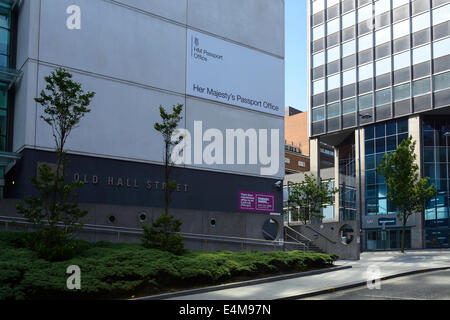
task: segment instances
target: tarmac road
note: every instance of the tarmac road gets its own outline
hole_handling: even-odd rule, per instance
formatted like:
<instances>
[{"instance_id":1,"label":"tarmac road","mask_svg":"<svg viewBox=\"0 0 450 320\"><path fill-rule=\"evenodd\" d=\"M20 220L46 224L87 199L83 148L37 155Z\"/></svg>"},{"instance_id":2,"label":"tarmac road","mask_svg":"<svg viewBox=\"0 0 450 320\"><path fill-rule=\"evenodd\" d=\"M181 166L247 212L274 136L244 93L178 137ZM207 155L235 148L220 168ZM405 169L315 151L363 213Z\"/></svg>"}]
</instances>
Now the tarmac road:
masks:
<instances>
[{"instance_id":1,"label":"tarmac road","mask_svg":"<svg viewBox=\"0 0 450 320\"><path fill-rule=\"evenodd\" d=\"M303 300L450 300L450 270L436 271L428 272L381 281L380 285L380 289L369 289L367 286L351 289L306 298Z\"/></svg>"}]
</instances>

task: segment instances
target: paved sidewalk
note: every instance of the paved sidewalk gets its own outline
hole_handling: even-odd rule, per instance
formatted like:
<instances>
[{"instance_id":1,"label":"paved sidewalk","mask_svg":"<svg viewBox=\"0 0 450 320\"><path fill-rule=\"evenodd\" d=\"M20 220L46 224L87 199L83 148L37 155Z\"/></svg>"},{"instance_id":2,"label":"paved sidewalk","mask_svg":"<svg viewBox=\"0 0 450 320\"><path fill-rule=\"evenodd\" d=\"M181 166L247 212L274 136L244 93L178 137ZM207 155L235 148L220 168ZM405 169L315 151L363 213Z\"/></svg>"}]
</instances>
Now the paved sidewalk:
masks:
<instances>
[{"instance_id":1,"label":"paved sidewalk","mask_svg":"<svg viewBox=\"0 0 450 320\"><path fill-rule=\"evenodd\" d=\"M352 268L328 273L266 283L237 288L227 289L205 293L189 295L172 298L174 300L265 300L293 298L306 294L326 290L332 290L339 287L348 286L367 281L367 271L369 267L378 267L380 272L380 278L387 277L409 272L446 267L450 268L450 249L443 250L414 250L408 251L404 254L397 252L382 252L362 253L360 261L350 261L338 260L335 264L340 266L351 265Z\"/></svg>"}]
</instances>

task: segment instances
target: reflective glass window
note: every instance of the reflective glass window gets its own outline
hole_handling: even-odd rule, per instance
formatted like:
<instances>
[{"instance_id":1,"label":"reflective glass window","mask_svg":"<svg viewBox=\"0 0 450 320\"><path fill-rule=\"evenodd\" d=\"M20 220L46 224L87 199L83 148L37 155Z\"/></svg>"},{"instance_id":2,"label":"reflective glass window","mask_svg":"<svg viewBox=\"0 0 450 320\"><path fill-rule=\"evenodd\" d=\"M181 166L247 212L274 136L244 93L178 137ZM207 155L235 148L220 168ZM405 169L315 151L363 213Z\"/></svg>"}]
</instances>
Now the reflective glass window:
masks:
<instances>
[{"instance_id":1,"label":"reflective glass window","mask_svg":"<svg viewBox=\"0 0 450 320\"><path fill-rule=\"evenodd\" d=\"M358 39L358 51L363 51L372 47L373 47L373 35L374 34L370 33Z\"/></svg>"},{"instance_id":2,"label":"reflective glass window","mask_svg":"<svg viewBox=\"0 0 450 320\"><path fill-rule=\"evenodd\" d=\"M339 19L335 19L328 22L327 23L327 35L329 35L339 31L340 28Z\"/></svg>"},{"instance_id":3,"label":"reflective glass window","mask_svg":"<svg viewBox=\"0 0 450 320\"><path fill-rule=\"evenodd\" d=\"M375 2L375 15L377 15L381 14L390 10L391 2L390 0L379 0Z\"/></svg>"},{"instance_id":4,"label":"reflective glass window","mask_svg":"<svg viewBox=\"0 0 450 320\"><path fill-rule=\"evenodd\" d=\"M408 83L394 87L394 101L400 101L405 99L410 98L410 84Z\"/></svg>"},{"instance_id":5,"label":"reflective glass window","mask_svg":"<svg viewBox=\"0 0 450 320\"><path fill-rule=\"evenodd\" d=\"M313 56L313 68L317 67L324 64L325 62L325 56L324 52L321 52L314 55Z\"/></svg>"},{"instance_id":6,"label":"reflective glass window","mask_svg":"<svg viewBox=\"0 0 450 320\"><path fill-rule=\"evenodd\" d=\"M358 67L359 71L358 70L359 77L359 81L360 81L372 78L373 76L373 64L371 63L368 64L363 66Z\"/></svg>"},{"instance_id":7,"label":"reflective glass window","mask_svg":"<svg viewBox=\"0 0 450 320\"><path fill-rule=\"evenodd\" d=\"M372 18L372 14L373 8L372 10L372 5L369 5L358 9L358 23L359 23L368 19Z\"/></svg>"},{"instance_id":8,"label":"reflective glass window","mask_svg":"<svg viewBox=\"0 0 450 320\"><path fill-rule=\"evenodd\" d=\"M442 74L436 75L434 77L434 89L437 90L441 90L443 89L450 88L450 72L447 72Z\"/></svg>"},{"instance_id":9,"label":"reflective glass window","mask_svg":"<svg viewBox=\"0 0 450 320\"><path fill-rule=\"evenodd\" d=\"M376 92L376 106L380 106L386 104L391 103L391 88L379 91Z\"/></svg>"},{"instance_id":10,"label":"reflective glass window","mask_svg":"<svg viewBox=\"0 0 450 320\"><path fill-rule=\"evenodd\" d=\"M343 72L343 86L345 86L356 82L356 69L353 69Z\"/></svg>"},{"instance_id":11,"label":"reflective glass window","mask_svg":"<svg viewBox=\"0 0 450 320\"><path fill-rule=\"evenodd\" d=\"M356 53L356 40L352 40L352 41L347 42L342 45L342 56L345 57L353 54Z\"/></svg>"},{"instance_id":12,"label":"reflective glass window","mask_svg":"<svg viewBox=\"0 0 450 320\"><path fill-rule=\"evenodd\" d=\"M319 121L324 120L324 107L320 107L320 108L313 109L313 122L315 122Z\"/></svg>"},{"instance_id":13,"label":"reflective glass window","mask_svg":"<svg viewBox=\"0 0 450 320\"><path fill-rule=\"evenodd\" d=\"M340 46L337 46L327 50L327 61L328 63L336 60L340 59Z\"/></svg>"},{"instance_id":14,"label":"reflective glass window","mask_svg":"<svg viewBox=\"0 0 450 320\"><path fill-rule=\"evenodd\" d=\"M404 20L404 21L397 23L393 25L393 39L397 39L401 37L405 36L409 34L410 27L409 25L410 21L408 20Z\"/></svg>"},{"instance_id":15,"label":"reflective glass window","mask_svg":"<svg viewBox=\"0 0 450 320\"><path fill-rule=\"evenodd\" d=\"M432 13L433 25L436 25L446 21L449 21L450 19L450 4L444 6L434 9L433 9Z\"/></svg>"},{"instance_id":16,"label":"reflective glass window","mask_svg":"<svg viewBox=\"0 0 450 320\"><path fill-rule=\"evenodd\" d=\"M376 61L376 76L391 72L392 67L391 66L391 57L389 57L384 59Z\"/></svg>"},{"instance_id":17,"label":"reflective glass window","mask_svg":"<svg viewBox=\"0 0 450 320\"><path fill-rule=\"evenodd\" d=\"M342 102L343 108L343 114L346 114L354 112L356 108L355 103L355 99L353 98L351 99L349 99Z\"/></svg>"},{"instance_id":18,"label":"reflective glass window","mask_svg":"<svg viewBox=\"0 0 450 320\"><path fill-rule=\"evenodd\" d=\"M393 0L393 8L396 8L406 4L409 3L410 0Z\"/></svg>"},{"instance_id":19,"label":"reflective glass window","mask_svg":"<svg viewBox=\"0 0 450 320\"><path fill-rule=\"evenodd\" d=\"M391 39L391 29L392 28L389 27L376 31L375 36L376 46L390 41Z\"/></svg>"},{"instance_id":20,"label":"reflective glass window","mask_svg":"<svg viewBox=\"0 0 450 320\"><path fill-rule=\"evenodd\" d=\"M412 56L413 64L418 64L426 61L430 61L431 59L431 47L429 44L418 48L413 49L412 54Z\"/></svg>"},{"instance_id":21,"label":"reflective glass window","mask_svg":"<svg viewBox=\"0 0 450 320\"><path fill-rule=\"evenodd\" d=\"M430 27L430 14L428 11L427 13L421 14L412 18L412 32L414 33L416 32Z\"/></svg>"},{"instance_id":22,"label":"reflective glass window","mask_svg":"<svg viewBox=\"0 0 450 320\"><path fill-rule=\"evenodd\" d=\"M329 77L328 78L328 90L332 90L337 88L340 87L340 75L339 74Z\"/></svg>"},{"instance_id":23,"label":"reflective glass window","mask_svg":"<svg viewBox=\"0 0 450 320\"><path fill-rule=\"evenodd\" d=\"M410 52L408 51L405 52L400 54L398 54L394 56L393 67L394 70L398 70L402 69L411 65L410 60Z\"/></svg>"},{"instance_id":24,"label":"reflective glass window","mask_svg":"<svg viewBox=\"0 0 450 320\"><path fill-rule=\"evenodd\" d=\"M327 118L331 118L337 116L339 116L340 112L339 107L339 103L333 103L335 104L328 105L327 108Z\"/></svg>"},{"instance_id":25,"label":"reflective glass window","mask_svg":"<svg viewBox=\"0 0 450 320\"><path fill-rule=\"evenodd\" d=\"M314 41L324 37L325 35L324 29L324 25L319 25L321 26L314 27L313 30L313 38L312 40Z\"/></svg>"},{"instance_id":26,"label":"reflective glass window","mask_svg":"<svg viewBox=\"0 0 450 320\"><path fill-rule=\"evenodd\" d=\"M373 96L372 94L368 94L359 97L359 109L362 110L366 109L374 107L373 106Z\"/></svg>"},{"instance_id":27,"label":"reflective glass window","mask_svg":"<svg viewBox=\"0 0 450 320\"><path fill-rule=\"evenodd\" d=\"M324 6L324 0L314 0L312 4L312 10L313 14L323 11L325 7Z\"/></svg>"},{"instance_id":28,"label":"reflective glass window","mask_svg":"<svg viewBox=\"0 0 450 320\"><path fill-rule=\"evenodd\" d=\"M434 59L442 56L449 55L450 53L450 38L447 38L439 41L435 41L433 44L433 57Z\"/></svg>"},{"instance_id":29,"label":"reflective glass window","mask_svg":"<svg viewBox=\"0 0 450 320\"><path fill-rule=\"evenodd\" d=\"M425 94L431 91L430 79L428 78L420 80L418 80L413 82L413 96L418 96L424 94Z\"/></svg>"},{"instance_id":30,"label":"reflective glass window","mask_svg":"<svg viewBox=\"0 0 450 320\"><path fill-rule=\"evenodd\" d=\"M353 12L351 12L342 16L342 29L344 29L352 26L355 25L356 21L355 12L354 10Z\"/></svg>"},{"instance_id":31,"label":"reflective glass window","mask_svg":"<svg viewBox=\"0 0 450 320\"><path fill-rule=\"evenodd\" d=\"M323 79L313 82L313 94L316 94L321 93L325 91L325 81L326 80Z\"/></svg>"}]
</instances>

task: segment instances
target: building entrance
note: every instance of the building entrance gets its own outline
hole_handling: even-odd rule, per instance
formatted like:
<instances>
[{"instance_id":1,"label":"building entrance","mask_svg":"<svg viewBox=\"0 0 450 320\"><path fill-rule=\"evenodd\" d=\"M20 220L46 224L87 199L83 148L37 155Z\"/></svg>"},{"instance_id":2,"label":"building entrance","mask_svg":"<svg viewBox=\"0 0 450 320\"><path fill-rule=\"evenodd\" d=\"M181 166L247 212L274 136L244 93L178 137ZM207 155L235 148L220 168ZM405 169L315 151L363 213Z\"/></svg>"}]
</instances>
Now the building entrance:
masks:
<instances>
[{"instance_id":1,"label":"building entrance","mask_svg":"<svg viewBox=\"0 0 450 320\"><path fill-rule=\"evenodd\" d=\"M366 250L393 250L401 248L401 239L402 229L395 229L381 230L367 230L367 242ZM411 248L411 231L407 228L405 235L405 248Z\"/></svg>"}]
</instances>

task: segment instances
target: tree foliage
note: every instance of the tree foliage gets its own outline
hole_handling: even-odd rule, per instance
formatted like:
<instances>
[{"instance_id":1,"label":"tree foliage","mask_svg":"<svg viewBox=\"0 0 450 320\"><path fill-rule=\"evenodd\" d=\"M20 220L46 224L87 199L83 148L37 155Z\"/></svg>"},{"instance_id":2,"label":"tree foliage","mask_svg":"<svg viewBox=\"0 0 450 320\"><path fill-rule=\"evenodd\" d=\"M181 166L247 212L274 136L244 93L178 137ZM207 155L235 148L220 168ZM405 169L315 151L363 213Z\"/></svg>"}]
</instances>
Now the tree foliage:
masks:
<instances>
[{"instance_id":1,"label":"tree foliage","mask_svg":"<svg viewBox=\"0 0 450 320\"><path fill-rule=\"evenodd\" d=\"M322 218L321 209L334 203L334 196L338 189L330 189L328 181L322 181L318 182L312 173L311 175L305 174L304 180L291 188L289 196L289 206L291 211L291 215L296 219L298 219L305 224L309 221L310 223L313 218Z\"/></svg>"},{"instance_id":2,"label":"tree foliage","mask_svg":"<svg viewBox=\"0 0 450 320\"><path fill-rule=\"evenodd\" d=\"M178 125L182 118L183 105L179 104L173 107L172 113L167 113L163 106L159 106L160 116L163 122L154 124L154 129L162 134L164 145L164 153L163 157L164 165L164 183L163 187L164 195L164 212L155 220L152 219L150 225L142 224L144 230L144 234L142 240L144 246L148 248L155 248L171 252L175 254L182 254L184 250L183 238L179 233L181 230L182 221L169 214L169 208L171 200L171 194L176 188L176 181L170 179L171 171L174 164L171 159L171 153L173 148L182 141L183 137L181 136L177 139L173 139L175 133Z\"/></svg>"},{"instance_id":3,"label":"tree foliage","mask_svg":"<svg viewBox=\"0 0 450 320\"><path fill-rule=\"evenodd\" d=\"M30 177L31 184L39 191L39 197L24 197L23 201L17 205L17 211L35 226L37 232L30 244L42 257L51 260L65 259L74 253L74 244L71 240L73 233L83 225L83 218L87 215L87 211L81 210L78 206L75 191L84 183L77 181L66 183L66 170L69 164L64 148L68 137L74 128L76 128L83 116L90 111L87 107L96 93L92 92L84 93L80 84L73 81L70 73L60 67L49 76L45 77L47 83L46 90L42 90L39 97L34 100L44 107L42 118L51 128L55 142L57 160L56 165L43 164L39 165L36 177Z\"/></svg>"},{"instance_id":4,"label":"tree foliage","mask_svg":"<svg viewBox=\"0 0 450 320\"><path fill-rule=\"evenodd\" d=\"M434 184L429 184L429 177L419 178L419 168L416 162L415 146L416 142L410 137L402 142L392 154L385 154L380 165L377 167L377 173L383 176L388 188L387 197L398 210L398 218L403 224L401 247L401 251L404 252L406 223L409 217L415 213L424 213L427 203L432 197L436 195L436 190Z\"/></svg>"}]
</instances>

